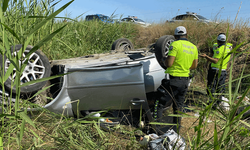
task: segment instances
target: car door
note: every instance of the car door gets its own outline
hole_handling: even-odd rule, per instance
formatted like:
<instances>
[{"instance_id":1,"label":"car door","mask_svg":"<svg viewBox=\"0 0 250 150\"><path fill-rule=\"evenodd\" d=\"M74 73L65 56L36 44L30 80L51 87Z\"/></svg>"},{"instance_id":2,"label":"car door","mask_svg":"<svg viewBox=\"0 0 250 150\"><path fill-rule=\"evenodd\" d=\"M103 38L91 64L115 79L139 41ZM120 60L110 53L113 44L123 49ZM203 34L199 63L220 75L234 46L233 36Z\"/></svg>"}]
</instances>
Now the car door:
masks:
<instances>
[{"instance_id":1,"label":"car door","mask_svg":"<svg viewBox=\"0 0 250 150\"><path fill-rule=\"evenodd\" d=\"M112 109L116 110L129 109L136 109L141 108L132 104L131 100L135 99L142 100L146 100L146 95L145 91L143 69L142 64L138 63L137 64L108 66L88 68L69 69L68 72L71 73L67 75L67 90L71 101L79 100L79 103L73 103L72 105L73 111L82 110L95 110Z\"/></svg>"}]
</instances>

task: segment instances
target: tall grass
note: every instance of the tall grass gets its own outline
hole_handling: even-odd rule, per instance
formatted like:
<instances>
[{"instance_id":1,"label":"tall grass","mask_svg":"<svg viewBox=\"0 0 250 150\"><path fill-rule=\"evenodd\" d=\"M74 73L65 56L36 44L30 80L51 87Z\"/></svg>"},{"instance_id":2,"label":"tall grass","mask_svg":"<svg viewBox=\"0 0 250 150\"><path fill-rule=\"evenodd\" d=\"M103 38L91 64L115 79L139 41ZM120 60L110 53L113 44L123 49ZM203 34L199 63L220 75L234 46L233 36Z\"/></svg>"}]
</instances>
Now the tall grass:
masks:
<instances>
[{"instance_id":1,"label":"tall grass","mask_svg":"<svg viewBox=\"0 0 250 150\"><path fill-rule=\"evenodd\" d=\"M12 139L11 134L16 133L15 139L18 145L19 149L22 149L22 142L25 131L26 130L25 125L27 123L36 129L34 122L27 116L27 106L25 101L20 108L20 88L26 84L21 85L20 80L21 75L23 71L27 64L29 56L39 48L45 43L51 39L56 33L63 29L64 25L50 34L48 34L35 43L33 48L30 51L25 57L22 54L27 46L28 44L32 43L33 35L38 33L41 28L49 21L57 15L71 3L74 1L68 3L58 10L54 12L47 8L50 2L45 0L44 3L39 3L39 1L13 1L5 0L0 2L1 6L0 12L1 28L1 45L0 45L2 57L1 72L1 88L3 92L5 92L4 83L15 69L15 79L12 84L12 88L14 85L16 88L16 93L14 106L12 108L12 102L9 98L2 94L1 115L1 121L2 125L0 130L0 148L3 149L4 148L4 144L8 146L12 143ZM20 51L15 55L12 53L10 46L18 44L16 43L23 45ZM7 59L11 62L11 64L6 72L5 71L4 60ZM44 10L45 14L40 14L36 11ZM5 104L9 104L10 102L9 107L5 107L4 103ZM17 126L13 126L12 123L17 124ZM12 91L9 92L12 98ZM25 85L32 84L33 83L28 83ZM37 136L35 132L33 136ZM7 138L7 142L3 143ZM26 60L24 61L18 61L20 60Z\"/></svg>"},{"instance_id":2,"label":"tall grass","mask_svg":"<svg viewBox=\"0 0 250 150\"><path fill-rule=\"evenodd\" d=\"M249 111L250 107L245 107L241 113L237 112L240 106L242 106L243 101L244 97L249 93L250 86L248 86L242 96L239 100L236 99L239 93L238 93L242 78L244 73L244 68L242 71L240 77L236 79L237 81L236 88L237 89L233 90L232 83L233 83L232 78L233 78L232 73L234 61L240 54L247 53L248 55L247 49L242 52L237 52L238 48L244 43L234 46L236 47L231 51L233 56L230 68L229 75L229 80L227 84L228 85L227 96L229 100L228 104L230 105L229 112L221 107L217 107L216 111L212 111L212 106L219 100L212 96L213 102L200 110L199 124L195 127L195 131L198 135L192 140L191 145L192 149L229 149L242 148L246 149L250 146L248 142L243 140L238 140L241 139L239 134L242 126L246 126L250 127L250 124L245 121L241 120L242 116L245 112ZM206 118L215 118L214 123L214 135L207 139L202 138L209 134L203 130L207 127L206 121ZM244 78L248 76L247 74ZM227 34L228 37L228 31Z\"/></svg>"},{"instance_id":3,"label":"tall grass","mask_svg":"<svg viewBox=\"0 0 250 150\"><path fill-rule=\"evenodd\" d=\"M42 47L44 53L51 59L58 59L71 58L83 56L96 53L109 52L111 48L112 43L117 39L121 37L127 38L132 40L136 34L136 30L134 29L132 24L117 24L119 23L109 24L98 21L82 21L76 22L72 21L67 23L67 27L61 32L53 39L51 40L49 44ZM61 25L65 23L59 20L54 23L53 27L56 28Z\"/></svg>"},{"instance_id":4,"label":"tall grass","mask_svg":"<svg viewBox=\"0 0 250 150\"><path fill-rule=\"evenodd\" d=\"M244 96L249 96L249 91L250 85L246 83L242 87L242 81L245 80L249 81L249 69L245 68L249 62L249 27L247 21L240 21L233 24L229 22L223 22L219 24L210 25L200 24L190 22L182 23L167 23L155 24L146 28L131 24L106 24L96 21L87 22L83 20L78 21L73 19L65 22L54 17L67 7L72 1L57 11L54 10L52 1L9 1L5 0L1 2L0 16L1 22L1 42L0 46L1 50L1 54L6 54L8 59L12 61L13 66L9 68L18 70L19 77L25 64L21 64L17 61L20 57L12 57L10 50L10 45L23 44L23 48L29 44L34 46L32 53L39 48L51 59L57 59L72 58L90 54L108 52L113 42L117 39L122 37L130 39L134 43L136 48L145 47L150 44L156 42L159 37L169 34L173 34L175 28L180 25L185 26L188 32L188 39L198 46L199 52L209 53L218 33L223 32L229 32L228 40L235 46L234 56L229 70L230 74L227 80L228 94L230 108L229 112L222 109L212 110L212 104L207 105L201 100L193 99L203 104L201 108L197 106L197 110L200 114L197 125L186 131L188 143L192 149L245 149L249 148L249 130L250 126L247 120L241 120L243 113L250 109L248 106L242 113L236 115L237 110L242 104ZM125 149L143 149L138 143L137 137L143 135L140 129L135 129L131 127L117 126L114 130L117 132L104 132L99 125L97 121L86 121L86 118L76 119L62 116L43 110L29 116L24 109L33 105L28 101L19 101L19 94L17 94L15 104L7 97L2 97L2 106L0 136L0 148L3 149ZM198 68L195 72L195 80L192 86L203 85L203 89L195 88L203 91L206 88L203 82L207 73L206 69L207 65L205 61L199 60ZM207 131L209 125L204 121L208 118L213 118L214 122L212 137ZM1 86L12 71L5 75L2 69L1 81ZM20 89L20 80L16 80L15 85ZM240 93L243 97L238 100L236 98ZM6 106L3 102L11 104ZM189 134L192 129L194 134ZM238 47L242 42L246 43ZM2 89L4 92L4 85Z\"/></svg>"}]
</instances>

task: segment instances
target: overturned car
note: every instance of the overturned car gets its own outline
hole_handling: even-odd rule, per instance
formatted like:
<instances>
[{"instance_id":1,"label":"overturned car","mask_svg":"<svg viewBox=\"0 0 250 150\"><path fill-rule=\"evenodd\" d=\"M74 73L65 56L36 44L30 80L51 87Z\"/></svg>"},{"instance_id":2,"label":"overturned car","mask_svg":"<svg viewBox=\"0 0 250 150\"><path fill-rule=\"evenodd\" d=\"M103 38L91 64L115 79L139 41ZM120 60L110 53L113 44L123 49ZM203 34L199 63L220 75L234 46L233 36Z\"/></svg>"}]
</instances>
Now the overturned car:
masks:
<instances>
[{"instance_id":1,"label":"overturned car","mask_svg":"<svg viewBox=\"0 0 250 150\"><path fill-rule=\"evenodd\" d=\"M128 39L122 38L117 40L113 43L111 53L97 54L70 59L49 61L47 57L39 50L30 55L28 62L20 78L21 83L25 83L34 80L56 75L64 74L63 76L47 81L32 84L21 88L21 95L28 95L33 94L42 89L47 88L42 93L30 101L43 105L44 108L57 113L64 113L70 116L84 116L89 113L101 110L108 110L107 115L116 117L125 112L133 111L138 113L133 114L133 122L138 117L141 107L144 113L145 121L153 121L152 113L152 109L154 105L154 99L157 89L160 85L163 78L168 78L168 75L163 72L166 68L162 60L163 55L167 55L169 46L175 39L170 35L166 35L159 38L157 42L153 44L148 48L137 49L133 50L133 45ZM1 94L9 98L11 90L15 94L15 87L11 87L12 80L15 79L15 69L4 84L5 92L1 91ZM4 65L5 73L12 63L8 59L0 60ZM12 53L16 53L21 49L22 45L16 45L15 50L12 46ZM28 46L22 55L26 55L32 47ZM15 101L14 96L12 96L12 101Z\"/></svg>"}]
</instances>

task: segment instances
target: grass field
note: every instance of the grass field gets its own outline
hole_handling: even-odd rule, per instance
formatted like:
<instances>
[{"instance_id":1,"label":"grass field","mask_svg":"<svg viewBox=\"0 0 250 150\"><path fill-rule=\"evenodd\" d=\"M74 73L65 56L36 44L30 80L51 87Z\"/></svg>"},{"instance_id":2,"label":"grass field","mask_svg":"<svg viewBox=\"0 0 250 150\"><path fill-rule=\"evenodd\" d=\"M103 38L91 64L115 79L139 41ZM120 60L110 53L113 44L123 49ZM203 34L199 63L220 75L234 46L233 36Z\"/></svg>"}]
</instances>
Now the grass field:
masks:
<instances>
[{"instance_id":1,"label":"grass field","mask_svg":"<svg viewBox=\"0 0 250 150\"><path fill-rule=\"evenodd\" d=\"M227 41L233 44L234 50L234 56L228 69L227 88L227 93L230 105L230 111L226 111L222 109L212 110L211 105L205 105L207 97L199 93L205 93L206 87L206 77L208 65L204 60L200 59L198 64L198 68L193 72L195 76L187 95L187 100L193 103L189 105L194 111L185 115L183 121L184 128L181 129L181 134L186 140L191 149L249 149L250 129L249 120L242 119L242 114L236 115L236 111L242 104L243 98L237 99L239 95L250 97L250 77L244 77L250 74L249 43L249 24L248 20L237 20L233 23L225 21L218 24L205 25L194 22L185 22L181 24L173 23L164 23L154 24L146 28L133 24L106 24L96 21L91 22L59 19L55 19L55 16L68 6L66 5L55 11L48 0L29 2L25 0L11 3L7 0L3 0L0 14L1 24L1 54L10 52L5 50L12 45L17 44L32 45L41 50L52 60L78 57L98 53L105 53L110 51L112 43L119 38L128 38L134 44L135 48L142 48L156 42L158 38L164 35L172 35L176 27L181 25L186 27L188 34L188 39L198 47L199 53L209 53L218 34L222 32L227 33L228 37ZM145 135L142 129L127 125L120 125L113 127L112 133L102 129L97 121L89 121L84 118L76 119L53 113L43 109L35 114L30 114L19 108L28 107L32 103L19 103L19 94L17 99L14 104L7 107L2 103L2 112L0 116L1 120L0 135L0 149L32 149L30 150L44 149L147 149L139 144L139 139ZM11 58L13 65L17 71L17 77L21 74L21 68L15 58ZM4 85L4 76L1 76L1 85ZM194 112L198 112L201 117L195 117ZM206 119L212 120L212 123L207 122ZM20 85L20 82L16 81L16 85ZM23 3L27 3L26 8ZM246 108L245 111L249 110L250 108ZM74 1L69 1L69 4Z\"/></svg>"}]
</instances>

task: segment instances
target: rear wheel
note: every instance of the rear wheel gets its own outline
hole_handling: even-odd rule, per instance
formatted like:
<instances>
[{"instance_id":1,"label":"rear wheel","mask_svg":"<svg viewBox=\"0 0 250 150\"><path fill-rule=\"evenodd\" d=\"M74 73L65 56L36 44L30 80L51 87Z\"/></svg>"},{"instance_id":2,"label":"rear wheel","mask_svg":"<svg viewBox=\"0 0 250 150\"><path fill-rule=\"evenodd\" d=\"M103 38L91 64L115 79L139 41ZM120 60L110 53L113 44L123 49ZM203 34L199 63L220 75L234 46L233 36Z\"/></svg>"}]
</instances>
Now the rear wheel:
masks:
<instances>
[{"instance_id":1,"label":"rear wheel","mask_svg":"<svg viewBox=\"0 0 250 150\"><path fill-rule=\"evenodd\" d=\"M174 36L170 35L165 35L161 37L157 40L157 41L154 46L155 46L155 55L158 62L161 66L163 69L167 69L167 68L162 60L162 58L168 55L170 45L174 40L175 42L175 40Z\"/></svg>"},{"instance_id":2,"label":"rear wheel","mask_svg":"<svg viewBox=\"0 0 250 150\"><path fill-rule=\"evenodd\" d=\"M120 38L116 40L112 45L111 51L112 50L114 50L122 52L122 51L127 52L125 51L133 50L134 48L134 47L131 41L125 38Z\"/></svg>"}]
</instances>

